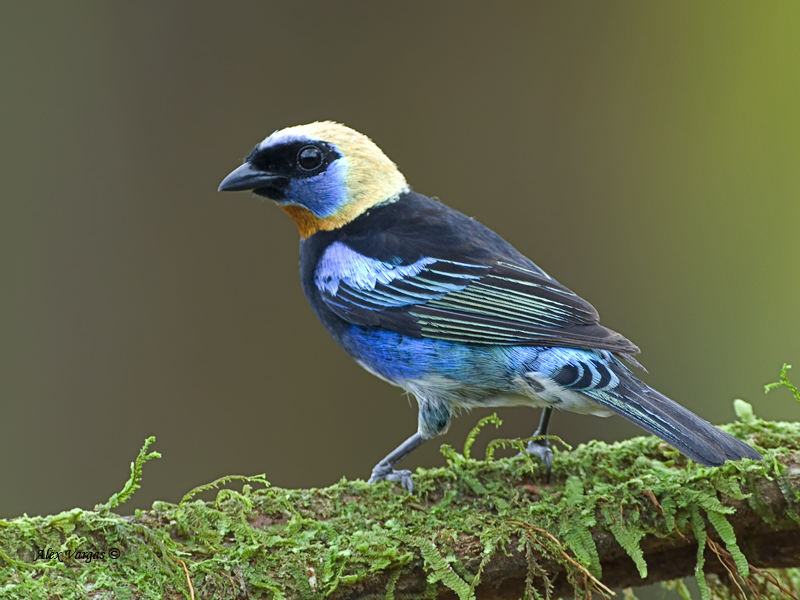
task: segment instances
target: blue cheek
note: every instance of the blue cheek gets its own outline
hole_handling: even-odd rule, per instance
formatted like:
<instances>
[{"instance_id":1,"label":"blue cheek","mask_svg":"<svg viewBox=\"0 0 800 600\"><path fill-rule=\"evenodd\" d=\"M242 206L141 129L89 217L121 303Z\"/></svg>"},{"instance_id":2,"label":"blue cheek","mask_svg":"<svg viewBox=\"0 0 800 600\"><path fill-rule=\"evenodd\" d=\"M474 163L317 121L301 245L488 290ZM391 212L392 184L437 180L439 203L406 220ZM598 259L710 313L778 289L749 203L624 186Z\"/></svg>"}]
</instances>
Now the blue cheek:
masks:
<instances>
[{"instance_id":1,"label":"blue cheek","mask_svg":"<svg viewBox=\"0 0 800 600\"><path fill-rule=\"evenodd\" d=\"M299 205L309 209L316 217L325 218L332 216L346 203L347 191L344 179L344 168L340 161L334 161L324 172L316 176L293 180L286 192L286 198L284 202Z\"/></svg>"}]
</instances>

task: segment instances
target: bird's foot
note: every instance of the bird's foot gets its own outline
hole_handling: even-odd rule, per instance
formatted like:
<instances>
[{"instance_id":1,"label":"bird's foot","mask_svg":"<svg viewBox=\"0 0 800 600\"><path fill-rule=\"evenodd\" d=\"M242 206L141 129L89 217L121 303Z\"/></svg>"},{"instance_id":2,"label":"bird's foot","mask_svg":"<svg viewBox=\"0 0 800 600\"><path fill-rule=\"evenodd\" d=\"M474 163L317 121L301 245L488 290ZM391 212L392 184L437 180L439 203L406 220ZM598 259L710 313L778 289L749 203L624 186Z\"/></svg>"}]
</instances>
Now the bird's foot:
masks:
<instances>
[{"instance_id":1,"label":"bird's foot","mask_svg":"<svg viewBox=\"0 0 800 600\"><path fill-rule=\"evenodd\" d=\"M534 455L540 459L546 468L546 483L549 484L552 467L552 461L553 453L551 447L550 440L546 439L542 439L540 440L534 440L529 442L526 448L526 452L530 455Z\"/></svg>"},{"instance_id":2,"label":"bird's foot","mask_svg":"<svg viewBox=\"0 0 800 600\"><path fill-rule=\"evenodd\" d=\"M413 493L413 480L411 472L408 470L395 470L388 466L379 464L373 469L372 474L368 482L373 483L383 480L402 483L401 484L405 487L409 494Z\"/></svg>"}]
</instances>

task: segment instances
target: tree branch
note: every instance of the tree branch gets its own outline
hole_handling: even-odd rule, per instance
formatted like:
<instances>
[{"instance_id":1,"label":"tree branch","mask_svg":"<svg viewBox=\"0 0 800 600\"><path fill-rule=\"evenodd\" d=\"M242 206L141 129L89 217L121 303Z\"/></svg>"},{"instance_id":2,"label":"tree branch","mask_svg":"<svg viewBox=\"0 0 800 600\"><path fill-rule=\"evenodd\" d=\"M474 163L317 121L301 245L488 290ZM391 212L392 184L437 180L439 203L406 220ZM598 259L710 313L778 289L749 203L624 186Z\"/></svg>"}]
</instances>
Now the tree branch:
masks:
<instances>
[{"instance_id":1,"label":"tree branch","mask_svg":"<svg viewBox=\"0 0 800 600\"><path fill-rule=\"evenodd\" d=\"M358 599L363 598L456 598L509 599L566 595L579 588L603 593L605 589L647 584L699 573L717 573L743 581L749 564L760 569L800 567L800 424L763 422L742 410L744 420L723 428L760 448L766 460L733 463L714 469L693 464L654 437L642 437L611 445L595 442L555 455L552 484L545 484L539 464L525 457L479 460L469 457L471 438L463 454L443 445L448 467L417 471L415 495L406 495L397 485L342 481L328 488L312 490L252 489L267 484L262 477L249 478L241 491L222 489L210 503L193 499L192 492L178 505L156 502L152 509L124 518L110 511L138 486L143 463L154 455L142 451L124 493L92 511L74 510L50 517L26 517L0 522L0 588L22 597L185 598L237 597ZM698 563L698 538L704 550Z\"/></svg>"}]
</instances>

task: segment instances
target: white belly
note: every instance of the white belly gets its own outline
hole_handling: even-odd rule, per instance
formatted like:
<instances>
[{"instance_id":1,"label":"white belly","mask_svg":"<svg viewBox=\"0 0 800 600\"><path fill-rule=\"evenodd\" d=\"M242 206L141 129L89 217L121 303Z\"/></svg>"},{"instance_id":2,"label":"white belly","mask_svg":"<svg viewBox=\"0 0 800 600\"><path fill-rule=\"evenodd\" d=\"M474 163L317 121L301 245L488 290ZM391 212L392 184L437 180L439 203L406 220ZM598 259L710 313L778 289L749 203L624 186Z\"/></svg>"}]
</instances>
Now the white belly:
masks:
<instances>
[{"instance_id":1,"label":"white belly","mask_svg":"<svg viewBox=\"0 0 800 600\"><path fill-rule=\"evenodd\" d=\"M596 403L582 393L566 389L549 380L537 377L529 372L525 377L519 377L514 383L514 391L489 393L485 390L473 388L465 388L463 384L445 376L435 375L413 380L404 380L399 385L416 396L418 400L444 400L455 408L470 409L484 407L503 407L524 406L540 408L548 407L578 413L606 417L611 416L613 412Z\"/></svg>"}]
</instances>

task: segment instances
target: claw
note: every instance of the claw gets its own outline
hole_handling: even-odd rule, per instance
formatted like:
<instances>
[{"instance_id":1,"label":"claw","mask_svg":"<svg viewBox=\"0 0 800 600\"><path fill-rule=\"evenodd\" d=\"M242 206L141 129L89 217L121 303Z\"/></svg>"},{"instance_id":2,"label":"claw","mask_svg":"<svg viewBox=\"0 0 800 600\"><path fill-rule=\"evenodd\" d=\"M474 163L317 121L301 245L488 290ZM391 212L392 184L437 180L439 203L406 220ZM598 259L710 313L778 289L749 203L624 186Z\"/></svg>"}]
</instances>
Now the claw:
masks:
<instances>
[{"instance_id":1,"label":"claw","mask_svg":"<svg viewBox=\"0 0 800 600\"><path fill-rule=\"evenodd\" d=\"M552 467L552 461L553 453L548 439L530 441L526 447L526 452L531 455L537 456L543 463L546 468L546 483L550 484L550 479Z\"/></svg>"},{"instance_id":2,"label":"claw","mask_svg":"<svg viewBox=\"0 0 800 600\"><path fill-rule=\"evenodd\" d=\"M376 483L377 481L384 480L401 483L411 495L413 492L413 480L411 472L408 470L396 470L383 466L379 465L374 468L368 483Z\"/></svg>"},{"instance_id":3,"label":"claw","mask_svg":"<svg viewBox=\"0 0 800 600\"><path fill-rule=\"evenodd\" d=\"M423 443L426 439L420 433L415 433L393 451L373 468L371 477L368 483L374 483L381 480L391 481L400 483L405 487L409 494L413 493L413 479L410 471L406 470L394 470L393 468L397 463L401 461L413 450Z\"/></svg>"}]
</instances>

